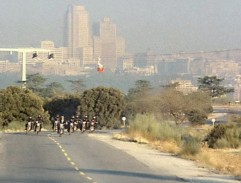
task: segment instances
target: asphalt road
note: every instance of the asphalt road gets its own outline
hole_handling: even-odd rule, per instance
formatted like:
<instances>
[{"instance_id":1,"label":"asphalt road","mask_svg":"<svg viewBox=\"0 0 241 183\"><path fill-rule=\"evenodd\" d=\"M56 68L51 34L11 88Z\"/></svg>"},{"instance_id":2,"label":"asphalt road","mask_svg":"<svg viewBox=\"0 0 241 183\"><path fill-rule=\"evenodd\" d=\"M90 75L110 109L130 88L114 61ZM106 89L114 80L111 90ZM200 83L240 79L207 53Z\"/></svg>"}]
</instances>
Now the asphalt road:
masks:
<instances>
[{"instance_id":1,"label":"asphalt road","mask_svg":"<svg viewBox=\"0 0 241 183\"><path fill-rule=\"evenodd\" d=\"M77 182L86 183L136 183L183 182L183 181L173 176L169 176L164 172L156 172L150 167L140 162L132 156L105 143L97 140L79 132L70 135L65 134L60 138L56 133L46 132L41 132L38 136L33 133L25 135L25 133L20 133L4 134L0 142L3 143L4 146L0 152L0 182L3 183L55 183L73 183ZM165 166L165 162L163 162L163 166Z\"/></svg>"}]
</instances>

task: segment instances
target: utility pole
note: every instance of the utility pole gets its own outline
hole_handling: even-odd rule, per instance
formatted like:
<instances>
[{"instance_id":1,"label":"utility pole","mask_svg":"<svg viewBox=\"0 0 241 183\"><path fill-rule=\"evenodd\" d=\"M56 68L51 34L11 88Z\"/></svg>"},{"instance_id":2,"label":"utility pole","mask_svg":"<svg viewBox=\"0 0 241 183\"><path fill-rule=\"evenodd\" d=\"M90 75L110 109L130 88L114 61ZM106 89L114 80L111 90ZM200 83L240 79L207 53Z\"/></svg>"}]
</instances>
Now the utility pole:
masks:
<instances>
[{"instance_id":1,"label":"utility pole","mask_svg":"<svg viewBox=\"0 0 241 183\"><path fill-rule=\"evenodd\" d=\"M35 53L42 52L49 53L49 57L47 58L53 58L53 54L50 54L50 50L39 48L0 48L0 51L4 52L8 52L12 53L13 52L22 53L22 79L21 77L22 87L24 89L26 89L26 57L27 53Z\"/></svg>"}]
</instances>

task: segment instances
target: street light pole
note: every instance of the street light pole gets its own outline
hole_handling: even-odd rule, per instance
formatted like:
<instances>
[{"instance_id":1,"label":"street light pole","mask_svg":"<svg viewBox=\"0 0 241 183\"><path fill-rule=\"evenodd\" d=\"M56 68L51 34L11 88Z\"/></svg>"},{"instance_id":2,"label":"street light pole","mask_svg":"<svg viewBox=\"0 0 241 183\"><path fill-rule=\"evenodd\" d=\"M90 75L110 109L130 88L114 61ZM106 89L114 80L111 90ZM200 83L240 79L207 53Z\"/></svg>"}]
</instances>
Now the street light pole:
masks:
<instances>
[{"instance_id":1,"label":"street light pole","mask_svg":"<svg viewBox=\"0 0 241 183\"><path fill-rule=\"evenodd\" d=\"M50 53L50 50L39 48L0 48L0 51L7 52L11 52L11 53L13 52L22 53L22 79L21 77L22 87L24 89L26 89L26 57L27 53L41 52Z\"/></svg>"},{"instance_id":2,"label":"street light pole","mask_svg":"<svg viewBox=\"0 0 241 183\"><path fill-rule=\"evenodd\" d=\"M25 89L26 89L26 51L23 51L22 54L22 88Z\"/></svg>"}]
</instances>

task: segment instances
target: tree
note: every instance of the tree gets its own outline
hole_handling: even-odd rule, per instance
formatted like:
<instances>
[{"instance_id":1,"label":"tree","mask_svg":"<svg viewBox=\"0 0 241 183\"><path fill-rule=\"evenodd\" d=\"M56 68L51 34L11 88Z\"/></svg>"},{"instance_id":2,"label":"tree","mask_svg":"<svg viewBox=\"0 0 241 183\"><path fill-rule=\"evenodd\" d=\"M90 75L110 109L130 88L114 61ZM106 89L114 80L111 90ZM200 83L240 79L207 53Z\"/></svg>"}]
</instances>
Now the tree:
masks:
<instances>
[{"instance_id":1,"label":"tree","mask_svg":"<svg viewBox=\"0 0 241 183\"><path fill-rule=\"evenodd\" d=\"M78 96L74 95L65 95L63 96L59 96L52 99L48 101L44 104L44 108L50 115L52 117L56 116L57 114L62 115L64 115L67 119L76 114L77 108L80 104L80 99Z\"/></svg>"},{"instance_id":2,"label":"tree","mask_svg":"<svg viewBox=\"0 0 241 183\"><path fill-rule=\"evenodd\" d=\"M159 108L161 112L162 112L164 116L167 115L172 117L177 125L181 123L186 119L185 112L187 105L186 99L183 93L174 89L175 88L166 88L161 94L159 98Z\"/></svg>"},{"instance_id":3,"label":"tree","mask_svg":"<svg viewBox=\"0 0 241 183\"><path fill-rule=\"evenodd\" d=\"M233 88L229 88L222 86L221 85L224 79L222 78L217 78L217 76L206 76L202 78L198 78L198 88L203 91L207 92L212 98L221 96L228 93L234 92L234 90Z\"/></svg>"},{"instance_id":4,"label":"tree","mask_svg":"<svg viewBox=\"0 0 241 183\"><path fill-rule=\"evenodd\" d=\"M212 112L213 111L210 99L210 97L207 93L200 91L196 91L198 92L193 92L185 96L187 99L187 106L185 112L186 118L187 116L188 121L192 123L192 125L197 125L204 124L208 116L208 114Z\"/></svg>"},{"instance_id":5,"label":"tree","mask_svg":"<svg viewBox=\"0 0 241 183\"><path fill-rule=\"evenodd\" d=\"M209 114L212 110L211 104L208 95L202 92L194 92L187 95L185 95L181 92L176 90L173 88L166 88L161 94L159 98L159 107L164 116L166 115L172 117L177 125L184 122L187 118L190 122L197 123L201 123L206 119L208 112Z\"/></svg>"},{"instance_id":6,"label":"tree","mask_svg":"<svg viewBox=\"0 0 241 183\"><path fill-rule=\"evenodd\" d=\"M124 115L131 117L131 116L135 116L138 113L144 114L145 113L152 112L156 106L154 103L155 99L154 100L152 93L151 95L152 88L150 82L145 80L137 80L134 88L129 89L128 94L126 98L127 102L127 106L124 113L126 114Z\"/></svg>"},{"instance_id":7,"label":"tree","mask_svg":"<svg viewBox=\"0 0 241 183\"><path fill-rule=\"evenodd\" d=\"M82 116L88 115L89 119L95 115L97 116L97 119L101 127L105 126L108 128L112 128L120 125L120 117L124 109L126 104L125 101L124 94L120 92L120 91L113 88L99 87L88 90L85 90L80 100L80 105L77 112L79 114Z\"/></svg>"},{"instance_id":8,"label":"tree","mask_svg":"<svg viewBox=\"0 0 241 183\"><path fill-rule=\"evenodd\" d=\"M27 88L33 91L34 92L40 92L43 87L43 85L47 79L42 76L38 73L34 73L36 74L27 75Z\"/></svg>"},{"instance_id":9,"label":"tree","mask_svg":"<svg viewBox=\"0 0 241 183\"><path fill-rule=\"evenodd\" d=\"M63 85L57 82L53 82L48 85L47 86L47 87L42 89L41 95L44 97L51 97L49 98L56 97L58 95L62 95L64 93L64 89Z\"/></svg>"},{"instance_id":10,"label":"tree","mask_svg":"<svg viewBox=\"0 0 241 183\"><path fill-rule=\"evenodd\" d=\"M6 126L13 121L26 121L29 116L36 117L40 114L45 120L45 122L48 121L48 114L44 112L43 106L43 102L40 97L35 94L31 91L29 90L25 90L19 87L12 87L12 86L5 89L0 90L0 121L2 121L2 126Z\"/></svg>"},{"instance_id":11,"label":"tree","mask_svg":"<svg viewBox=\"0 0 241 183\"><path fill-rule=\"evenodd\" d=\"M135 87L128 90L128 94L127 96L128 100L131 100L135 98L141 97L151 90L152 88L150 82L151 81L141 80L137 80L135 84Z\"/></svg>"},{"instance_id":12,"label":"tree","mask_svg":"<svg viewBox=\"0 0 241 183\"><path fill-rule=\"evenodd\" d=\"M186 111L185 115L186 115L189 122L191 122L192 125L203 125L208 117L206 113L203 113L205 112L197 109L193 109L193 110Z\"/></svg>"},{"instance_id":13,"label":"tree","mask_svg":"<svg viewBox=\"0 0 241 183\"><path fill-rule=\"evenodd\" d=\"M57 82L53 82L47 85L47 86L43 84L45 83L47 79L43 77L43 76L38 73L30 75L27 75L27 88L31 90L35 93L45 98L48 97L54 97L54 96L63 94L64 89L63 85Z\"/></svg>"},{"instance_id":14,"label":"tree","mask_svg":"<svg viewBox=\"0 0 241 183\"><path fill-rule=\"evenodd\" d=\"M85 82L81 79L77 79L79 80L69 80L67 81L71 83L71 87L72 89L75 93L79 93L82 94L86 86L84 83Z\"/></svg>"}]
</instances>

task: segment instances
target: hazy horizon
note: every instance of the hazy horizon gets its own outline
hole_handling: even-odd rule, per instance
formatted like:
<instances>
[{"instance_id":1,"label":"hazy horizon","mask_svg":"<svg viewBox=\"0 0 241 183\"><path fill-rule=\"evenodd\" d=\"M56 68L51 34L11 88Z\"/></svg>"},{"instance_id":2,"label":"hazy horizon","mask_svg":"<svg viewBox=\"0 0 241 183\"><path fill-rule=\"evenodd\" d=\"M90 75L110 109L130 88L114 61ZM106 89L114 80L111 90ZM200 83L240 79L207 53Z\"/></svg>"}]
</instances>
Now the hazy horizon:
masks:
<instances>
[{"instance_id":1,"label":"hazy horizon","mask_svg":"<svg viewBox=\"0 0 241 183\"><path fill-rule=\"evenodd\" d=\"M125 38L126 42L126 52L133 53L144 52L149 49L157 53L170 53L183 51L185 52L223 50L228 49L241 49L241 1L237 0L194 0L182 0L178 1L174 0L120 0L118 1L108 0L30 0L1 0L0 23L0 47L10 47L39 46L41 40L50 40L54 41L56 46L63 46L64 17L69 5L73 4L86 6L84 7L89 14L89 24L91 29L93 23L100 22L104 17L108 16L116 24L118 36Z\"/></svg>"}]
</instances>

